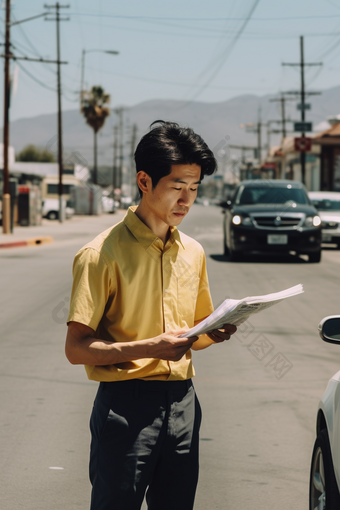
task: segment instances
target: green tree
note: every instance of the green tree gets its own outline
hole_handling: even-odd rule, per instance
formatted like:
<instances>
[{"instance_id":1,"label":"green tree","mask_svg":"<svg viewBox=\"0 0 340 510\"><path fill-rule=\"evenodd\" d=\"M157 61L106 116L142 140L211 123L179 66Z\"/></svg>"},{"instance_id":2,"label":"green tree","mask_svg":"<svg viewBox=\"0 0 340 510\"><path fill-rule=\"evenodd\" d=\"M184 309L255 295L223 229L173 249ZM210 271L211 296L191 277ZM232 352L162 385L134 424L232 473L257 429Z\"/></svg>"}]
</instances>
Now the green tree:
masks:
<instances>
[{"instance_id":1,"label":"green tree","mask_svg":"<svg viewBox=\"0 0 340 510\"><path fill-rule=\"evenodd\" d=\"M33 145L26 145L16 156L16 161L35 162L56 162L52 153L45 149L40 149Z\"/></svg>"},{"instance_id":2,"label":"green tree","mask_svg":"<svg viewBox=\"0 0 340 510\"><path fill-rule=\"evenodd\" d=\"M110 95L105 93L103 88L99 86L93 86L90 91L86 93L83 100L82 113L86 119L86 123L94 130L94 163L93 180L94 184L97 184L97 132L103 127L106 118L110 113L109 107L107 107L110 101Z\"/></svg>"}]
</instances>

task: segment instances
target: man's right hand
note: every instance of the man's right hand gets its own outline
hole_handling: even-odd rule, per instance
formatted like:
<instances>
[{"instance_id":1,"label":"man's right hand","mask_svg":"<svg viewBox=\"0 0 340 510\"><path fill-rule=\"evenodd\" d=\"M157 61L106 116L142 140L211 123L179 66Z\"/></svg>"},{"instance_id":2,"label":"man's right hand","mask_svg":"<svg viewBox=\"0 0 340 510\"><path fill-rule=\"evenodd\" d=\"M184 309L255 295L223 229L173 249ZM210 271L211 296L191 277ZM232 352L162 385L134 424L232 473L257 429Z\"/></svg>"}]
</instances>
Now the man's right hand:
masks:
<instances>
[{"instance_id":1,"label":"man's right hand","mask_svg":"<svg viewBox=\"0 0 340 510\"><path fill-rule=\"evenodd\" d=\"M147 349L150 349L150 358L154 358L172 361L179 361L183 356L191 347L192 345L198 338L197 336L190 338L178 338L178 336L186 332L186 328L181 330L173 330L169 331L151 339L140 341L146 343Z\"/></svg>"}]
</instances>

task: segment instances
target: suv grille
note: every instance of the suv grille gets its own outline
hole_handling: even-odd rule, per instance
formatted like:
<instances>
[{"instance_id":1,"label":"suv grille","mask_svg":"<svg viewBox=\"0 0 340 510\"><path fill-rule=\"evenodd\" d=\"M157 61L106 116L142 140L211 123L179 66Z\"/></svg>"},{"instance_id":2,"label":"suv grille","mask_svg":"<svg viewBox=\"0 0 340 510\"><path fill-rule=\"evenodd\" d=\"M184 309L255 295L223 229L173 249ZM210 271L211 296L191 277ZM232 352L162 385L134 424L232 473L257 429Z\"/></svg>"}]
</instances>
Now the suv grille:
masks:
<instances>
[{"instance_id":1,"label":"suv grille","mask_svg":"<svg viewBox=\"0 0 340 510\"><path fill-rule=\"evenodd\" d=\"M254 220L255 220L258 226L272 228L292 227L297 226L300 222L302 218L287 217L283 217L276 215L278 216L254 216Z\"/></svg>"}]
</instances>

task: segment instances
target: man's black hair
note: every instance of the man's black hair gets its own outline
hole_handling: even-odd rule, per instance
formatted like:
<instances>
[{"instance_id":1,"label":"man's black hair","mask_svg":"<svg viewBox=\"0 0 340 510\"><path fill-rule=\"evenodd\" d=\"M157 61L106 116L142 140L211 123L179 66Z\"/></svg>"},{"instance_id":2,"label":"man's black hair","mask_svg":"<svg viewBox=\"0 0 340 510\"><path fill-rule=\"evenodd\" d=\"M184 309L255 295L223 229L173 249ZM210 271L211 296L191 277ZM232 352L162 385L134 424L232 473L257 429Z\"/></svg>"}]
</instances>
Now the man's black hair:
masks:
<instances>
[{"instance_id":1,"label":"man's black hair","mask_svg":"<svg viewBox=\"0 0 340 510\"><path fill-rule=\"evenodd\" d=\"M136 172L143 171L151 177L153 190L155 188L160 179L170 174L172 165L189 164L196 164L201 167L201 180L207 175L213 174L217 168L217 163L213 153L203 139L190 128L186 127L180 127L176 122L168 122L161 120L157 120L150 125L150 131L142 137L136 149L134 156L136 164ZM139 189L141 197L142 192Z\"/></svg>"}]
</instances>

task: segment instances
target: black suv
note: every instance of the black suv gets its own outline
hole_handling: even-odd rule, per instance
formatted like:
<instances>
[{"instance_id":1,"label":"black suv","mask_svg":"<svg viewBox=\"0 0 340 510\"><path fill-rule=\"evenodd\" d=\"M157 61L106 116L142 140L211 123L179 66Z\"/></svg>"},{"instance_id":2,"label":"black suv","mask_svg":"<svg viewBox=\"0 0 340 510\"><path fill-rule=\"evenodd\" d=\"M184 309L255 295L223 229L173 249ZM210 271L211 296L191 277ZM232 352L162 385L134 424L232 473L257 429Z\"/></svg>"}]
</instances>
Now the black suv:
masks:
<instances>
[{"instance_id":1,"label":"black suv","mask_svg":"<svg viewBox=\"0 0 340 510\"><path fill-rule=\"evenodd\" d=\"M321 262L321 221L315 208L308 197L306 189L300 182L285 180L277 180L269 181L255 180L241 182L230 201L221 203L225 214L224 225L224 238L225 254L229 256L230 260L238 260L243 253L255 251L264 252L286 252L293 251L299 254L308 254L310 262Z\"/></svg>"}]
</instances>

